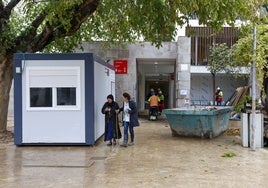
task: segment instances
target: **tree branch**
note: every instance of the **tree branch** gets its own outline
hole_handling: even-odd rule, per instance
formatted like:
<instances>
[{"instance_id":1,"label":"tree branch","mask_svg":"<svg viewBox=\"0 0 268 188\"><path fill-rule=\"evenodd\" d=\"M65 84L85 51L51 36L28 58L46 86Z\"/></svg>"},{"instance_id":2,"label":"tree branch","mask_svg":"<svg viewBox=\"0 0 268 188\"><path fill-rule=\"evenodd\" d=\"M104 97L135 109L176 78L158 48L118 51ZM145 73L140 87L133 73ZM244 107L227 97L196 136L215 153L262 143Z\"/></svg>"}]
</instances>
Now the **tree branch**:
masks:
<instances>
[{"instance_id":1,"label":"tree branch","mask_svg":"<svg viewBox=\"0 0 268 188\"><path fill-rule=\"evenodd\" d=\"M71 28L67 31L60 23L56 23L52 25L48 23L46 23L46 25L42 32L37 36L30 42L28 43L29 45L27 51L28 52L33 52L40 51L45 48L45 46L49 44L57 38L61 38L67 36L69 36L73 34L79 29L81 25L88 17L94 13L99 3L99 0L84 0L82 4L78 5L74 10L75 12L71 21Z\"/></svg>"},{"instance_id":2,"label":"tree branch","mask_svg":"<svg viewBox=\"0 0 268 188\"><path fill-rule=\"evenodd\" d=\"M12 9L22 0L13 0L11 1L7 4L8 5L4 7L3 3L1 0L0 11L1 9L0 14L0 19L9 19L9 18L11 14Z\"/></svg>"},{"instance_id":3,"label":"tree branch","mask_svg":"<svg viewBox=\"0 0 268 188\"><path fill-rule=\"evenodd\" d=\"M34 20L33 20L32 24L30 24L29 28L24 31L21 35L16 38L15 42L15 46L21 46L25 43L29 43L34 38L35 38L38 27L41 25L44 20L46 16L44 13L42 13ZM15 48L15 52L17 49L18 48Z\"/></svg>"},{"instance_id":4,"label":"tree branch","mask_svg":"<svg viewBox=\"0 0 268 188\"><path fill-rule=\"evenodd\" d=\"M43 31L39 34L37 34L38 27L42 24L46 17L46 13L41 13L32 23L21 35L16 38L14 46L11 46L8 52L14 53L18 51L18 50L24 52L33 53L38 51L42 51L45 47L56 39L72 35L79 29L81 25L88 17L94 13L99 3L99 0L84 0L83 3L72 8L74 11L73 17L70 22L71 26L69 30L66 30L63 25L59 21L52 24L46 21Z\"/></svg>"},{"instance_id":5,"label":"tree branch","mask_svg":"<svg viewBox=\"0 0 268 188\"><path fill-rule=\"evenodd\" d=\"M71 22L72 27L71 28L70 30L66 32L67 35L71 35L75 33L80 27L83 22L91 15L95 12L99 3L99 0L93 0L90 4L86 3L81 4L79 7L77 7L76 13L73 18Z\"/></svg>"},{"instance_id":6,"label":"tree branch","mask_svg":"<svg viewBox=\"0 0 268 188\"><path fill-rule=\"evenodd\" d=\"M4 8L4 4L3 1L0 1L0 14L2 12Z\"/></svg>"}]
</instances>

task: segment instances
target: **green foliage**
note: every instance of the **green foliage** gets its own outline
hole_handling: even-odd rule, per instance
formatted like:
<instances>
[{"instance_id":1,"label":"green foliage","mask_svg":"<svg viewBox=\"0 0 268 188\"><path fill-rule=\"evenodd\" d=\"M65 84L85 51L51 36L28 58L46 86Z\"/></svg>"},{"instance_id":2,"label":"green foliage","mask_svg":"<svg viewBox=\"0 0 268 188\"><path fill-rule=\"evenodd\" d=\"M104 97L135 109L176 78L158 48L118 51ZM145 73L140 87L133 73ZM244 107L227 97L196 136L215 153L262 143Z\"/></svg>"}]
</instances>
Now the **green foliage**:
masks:
<instances>
[{"instance_id":1,"label":"green foliage","mask_svg":"<svg viewBox=\"0 0 268 188\"><path fill-rule=\"evenodd\" d=\"M254 7L255 7L255 15L257 15L258 19L249 19L251 20L250 24L244 25L240 30L241 37L236 44L232 47L231 51L232 55L232 64L236 66L250 66L254 60L256 63L256 69L258 84L263 91L265 83L264 82L268 76L268 61L267 63L268 57L268 27L267 23L268 23L267 5L268 1L266 0L262 0L257 2ZM257 32L256 36L257 42L256 55L254 58L253 43L253 29L255 25ZM267 93L262 91L264 98ZM257 11L260 14L256 14Z\"/></svg>"},{"instance_id":2,"label":"green foliage","mask_svg":"<svg viewBox=\"0 0 268 188\"><path fill-rule=\"evenodd\" d=\"M220 157L230 158L236 156L236 154L234 152L230 151L225 153Z\"/></svg>"},{"instance_id":3,"label":"green foliage","mask_svg":"<svg viewBox=\"0 0 268 188\"><path fill-rule=\"evenodd\" d=\"M233 25L237 17L248 19L252 14L253 8L255 4L248 0L227 0L223 1L199 0L182 0L178 1L170 0L99 0L94 3L99 3L96 11L90 15L88 19L83 21L84 22L76 33L68 34L64 36L57 37L57 32L63 32L58 28L63 28L67 31L71 28L73 19L77 19L77 14L76 9L78 5L89 0L24 0L12 9L12 13L10 17L7 21L7 27L0 27L0 42L2 46L0 49L3 55L7 49L14 51L30 51L32 41L43 39L38 36L44 31L48 23L53 31L53 40L47 42L44 51L70 51L76 47L82 40L87 41L107 41L113 44L120 44L128 42L148 41L159 47L163 41L167 41L176 40L177 32L177 27L187 23L190 17L197 16L200 23L218 29L225 23ZM40 25L34 25L34 20L42 15L46 16ZM31 40L27 39L19 44L16 40L26 39L30 32L32 36ZM5 5L11 1L7 0Z\"/></svg>"},{"instance_id":4,"label":"green foliage","mask_svg":"<svg viewBox=\"0 0 268 188\"><path fill-rule=\"evenodd\" d=\"M263 83L263 78L268 76L268 62L267 64L268 56L268 25L264 23L265 24L261 24L257 25L257 42L256 57L255 62L256 60L256 67L257 79L260 86L262 87ZM232 47L232 62L234 65L241 66L250 66L254 59L253 54L253 25L249 25L251 26L251 30L248 30L248 33L242 38L238 40L236 44ZM249 27L248 25L247 28Z\"/></svg>"},{"instance_id":5,"label":"green foliage","mask_svg":"<svg viewBox=\"0 0 268 188\"><path fill-rule=\"evenodd\" d=\"M223 43L221 44L215 44L211 46L210 45L209 54L209 59L208 64L209 66L207 68L212 74L217 75L215 74L222 71L229 72L231 69L230 65L229 67L230 57L229 59L230 54L230 50L226 44L227 43Z\"/></svg>"},{"instance_id":6,"label":"green foliage","mask_svg":"<svg viewBox=\"0 0 268 188\"><path fill-rule=\"evenodd\" d=\"M82 40L91 41L97 40L108 41L112 43L116 43L133 42L139 40L149 41L157 46L161 46L161 42L175 40L177 33L176 26L180 26L188 22L189 17L198 15L200 24L205 24L219 29L225 23L233 24L236 18L242 15L246 18L249 15L251 15L252 5L251 1L238 0L214 1L206 0L202 1L196 0L183 0L179 1L163 0L100 0L97 10L84 23L77 32L71 36L67 36L63 38L55 38L52 43L47 45L47 50L68 51L77 46L77 43ZM6 44L4 49L14 45L14 40L21 35L26 35L32 28L33 20L44 13L46 16L41 25L37 27L36 35L42 32L46 22L56 28L62 25L67 31L71 26L71 21L74 16L76 6L83 2L83 0L48 0L44 1L32 0L26 0L13 9L11 18L8 22L8 26L1 36L0 41ZM19 51L25 51L24 47Z\"/></svg>"},{"instance_id":7,"label":"green foliage","mask_svg":"<svg viewBox=\"0 0 268 188\"><path fill-rule=\"evenodd\" d=\"M161 46L161 42L174 40L176 33L176 23L185 23L185 19L180 19L177 15L176 7L174 7L167 1L157 0L145 1L147 0L132 1L104 0L106 1L101 1L96 12L82 25L78 33L82 37L80 38L88 41L92 41L96 40L101 41L107 41L113 44L119 44L127 42L133 42L141 40L149 41L157 46Z\"/></svg>"},{"instance_id":8,"label":"green foliage","mask_svg":"<svg viewBox=\"0 0 268 188\"><path fill-rule=\"evenodd\" d=\"M234 110L238 113L244 112L246 107L247 102L248 103L251 103L251 97L247 95L244 95L240 102L234 106Z\"/></svg>"}]
</instances>

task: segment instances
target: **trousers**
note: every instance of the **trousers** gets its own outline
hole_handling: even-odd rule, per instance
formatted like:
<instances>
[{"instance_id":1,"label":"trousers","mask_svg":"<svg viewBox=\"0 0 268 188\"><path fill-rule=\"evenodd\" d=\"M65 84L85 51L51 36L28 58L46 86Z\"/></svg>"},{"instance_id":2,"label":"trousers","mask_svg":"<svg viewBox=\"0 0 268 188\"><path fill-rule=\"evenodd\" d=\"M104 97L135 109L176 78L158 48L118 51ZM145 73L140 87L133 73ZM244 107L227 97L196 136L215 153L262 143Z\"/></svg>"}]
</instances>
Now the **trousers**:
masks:
<instances>
[{"instance_id":1,"label":"trousers","mask_svg":"<svg viewBox=\"0 0 268 188\"><path fill-rule=\"evenodd\" d=\"M124 144L127 144L128 142L128 130L129 130L131 137L131 142L135 141L133 140L134 138L134 129L132 125L129 124L131 123L124 121L123 120L124 132Z\"/></svg>"}]
</instances>

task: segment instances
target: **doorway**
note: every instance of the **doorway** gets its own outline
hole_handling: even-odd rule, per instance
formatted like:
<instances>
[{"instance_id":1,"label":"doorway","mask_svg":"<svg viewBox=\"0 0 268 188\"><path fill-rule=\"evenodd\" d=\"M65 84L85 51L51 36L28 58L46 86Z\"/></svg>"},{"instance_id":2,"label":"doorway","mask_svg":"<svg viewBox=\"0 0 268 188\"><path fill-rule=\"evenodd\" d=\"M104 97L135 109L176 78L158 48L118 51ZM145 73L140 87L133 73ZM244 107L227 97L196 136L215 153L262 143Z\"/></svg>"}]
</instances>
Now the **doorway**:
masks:
<instances>
[{"instance_id":1,"label":"doorway","mask_svg":"<svg viewBox=\"0 0 268 188\"><path fill-rule=\"evenodd\" d=\"M145 88L146 94L145 92L146 100L148 100L148 96L150 92L151 89L154 89L155 92L157 92L159 88L161 90L163 95L164 95L165 99L165 105L163 106L167 107L169 103L168 104L169 99L168 101L169 91L169 84L168 80L166 81L146 81L145 86L146 90ZM145 109L149 109L149 106L147 105L146 104Z\"/></svg>"},{"instance_id":2,"label":"doorway","mask_svg":"<svg viewBox=\"0 0 268 188\"><path fill-rule=\"evenodd\" d=\"M174 93L175 83L173 77L172 77L175 73L176 59L157 59L145 58L141 59L137 59L137 81L138 79L137 96L138 110L140 111L148 109L149 107L147 100L148 100L147 97L151 89L152 87L156 92L158 88L160 88L165 98L165 108L169 108L173 107L174 99Z\"/></svg>"}]
</instances>

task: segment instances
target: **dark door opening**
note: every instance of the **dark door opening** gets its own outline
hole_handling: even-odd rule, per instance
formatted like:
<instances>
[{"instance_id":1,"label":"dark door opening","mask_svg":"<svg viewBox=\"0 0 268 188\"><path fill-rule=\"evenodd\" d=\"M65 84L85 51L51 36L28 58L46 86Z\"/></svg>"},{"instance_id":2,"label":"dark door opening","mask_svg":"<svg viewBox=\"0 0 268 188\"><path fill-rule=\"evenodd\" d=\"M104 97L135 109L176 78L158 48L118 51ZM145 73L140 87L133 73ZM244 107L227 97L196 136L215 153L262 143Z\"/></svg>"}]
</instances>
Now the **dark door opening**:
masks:
<instances>
[{"instance_id":1,"label":"dark door opening","mask_svg":"<svg viewBox=\"0 0 268 188\"><path fill-rule=\"evenodd\" d=\"M145 91L146 101L148 101L148 96L150 92L151 88L152 90L153 88L156 93L158 89L160 89L165 98L165 107L169 106L168 105L169 87L169 82L167 81L146 81L145 84ZM149 104L147 104L146 106L145 104L145 109L149 109Z\"/></svg>"}]
</instances>

